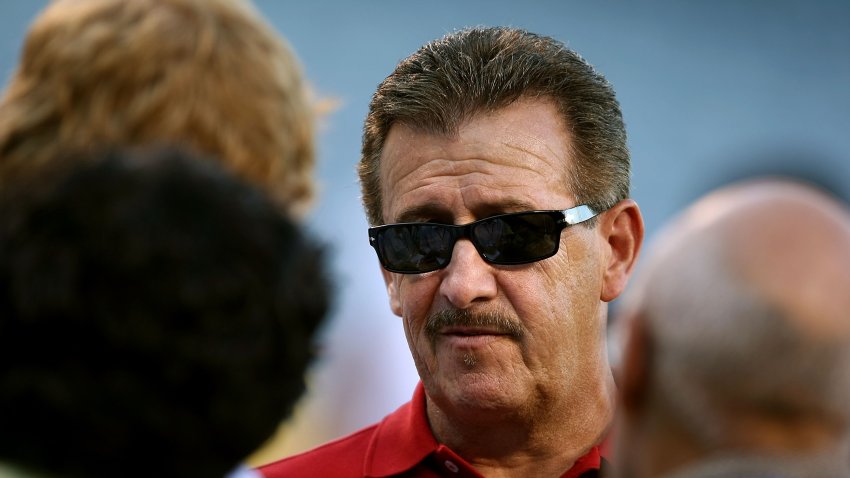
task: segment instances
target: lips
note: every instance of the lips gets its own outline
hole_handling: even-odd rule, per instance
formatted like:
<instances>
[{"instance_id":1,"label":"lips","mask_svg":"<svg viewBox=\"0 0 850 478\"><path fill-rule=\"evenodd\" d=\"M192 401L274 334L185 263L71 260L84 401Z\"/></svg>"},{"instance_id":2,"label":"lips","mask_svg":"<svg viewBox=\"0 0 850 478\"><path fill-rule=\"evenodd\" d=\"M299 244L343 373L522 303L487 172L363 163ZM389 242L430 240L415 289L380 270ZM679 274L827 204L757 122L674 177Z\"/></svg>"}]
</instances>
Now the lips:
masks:
<instances>
[{"instance_id":1,"label":"lips","mask_svg":"<svg viewBox=\"0 0 850 478\"><path fill-rule=\"evenodd\" d=\"M480 336L496 336L511 335L507 332L494 328L466 327L456 327L445 327L439 331L439 335L450 336L459 336L463 337Z\"/></svg>"},{"instance_id":2,"label":"lips","mask_svg":"<svg viewBox=\"0 0 850 478\"><path fill-rule=\"evenodd\" d=\"M497 328L489 327L456 327L445 327L439 331L437 341L454 348L468 349L472 349L489 346L499 341L512 338L511 334L505 332Z\"/></svg>"},{"instance_id":3,"label":"lips","mask_svg":"<svg viewBox=\"0 0 850 478\"><path fill-rule=\"evenodd\" d=\"M468 335L449 334L441 335L437 342L452 348L467 349L474 349L489 346L497 342L503 341L509 336L502 334L495 335L493 334L480 334Z\"/></svg>"}]
</instances>

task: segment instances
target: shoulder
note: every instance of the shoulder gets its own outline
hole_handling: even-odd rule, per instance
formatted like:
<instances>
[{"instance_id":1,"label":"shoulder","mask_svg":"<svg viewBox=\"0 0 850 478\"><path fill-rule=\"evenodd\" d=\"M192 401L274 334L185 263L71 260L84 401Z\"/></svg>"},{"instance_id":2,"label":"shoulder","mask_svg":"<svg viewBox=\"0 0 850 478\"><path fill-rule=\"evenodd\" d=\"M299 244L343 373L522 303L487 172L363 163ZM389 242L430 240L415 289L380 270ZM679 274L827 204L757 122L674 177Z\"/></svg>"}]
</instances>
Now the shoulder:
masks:
<instances>
[{"instance_id":1,"label":"shoulder","mask_svg":"<svg viewBox=\"0 0 850 478\"><path fill-rule=\"evenodd\" d=\"M330 442L308 451L282 459L259 468L260 473L266 478L283 478L315 476L331 476L340 478L355 477L362 477L367 452L378 424L375 424L345 437Z\"/></svg>"}]
</instances>

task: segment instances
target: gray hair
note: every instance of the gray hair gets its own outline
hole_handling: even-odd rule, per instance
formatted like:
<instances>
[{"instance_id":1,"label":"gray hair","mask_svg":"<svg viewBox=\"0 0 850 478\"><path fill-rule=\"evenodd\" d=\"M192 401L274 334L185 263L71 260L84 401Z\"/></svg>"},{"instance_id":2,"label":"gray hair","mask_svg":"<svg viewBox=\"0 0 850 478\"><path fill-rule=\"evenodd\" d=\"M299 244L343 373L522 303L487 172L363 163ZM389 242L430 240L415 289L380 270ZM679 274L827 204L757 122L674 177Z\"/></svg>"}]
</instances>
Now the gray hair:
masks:
<instances>
[{"instance_id":1,"label":"gray hair","mask_svg":"<svg viewBox=\"0 0 850 478\"><path fill-rule=\"evenodd\" d=\"M587 204L598 210L606 209L629 195L630 162L622 114L612 86L582 58L557 40L515 28L496 27L492 28L471 28L449 34L424 46L403 61L379 86L371 101L364 127L363 143L359 171L364 205L370 224L383 224L380 166L383 147L392 126L400 123L430 133L452 136L462 123L478 113L498 110L523 97L541 97L554 100L574 141L569 146L575 159L563 172L569 190L579 203Z\"/></svg>"}]
</instances>

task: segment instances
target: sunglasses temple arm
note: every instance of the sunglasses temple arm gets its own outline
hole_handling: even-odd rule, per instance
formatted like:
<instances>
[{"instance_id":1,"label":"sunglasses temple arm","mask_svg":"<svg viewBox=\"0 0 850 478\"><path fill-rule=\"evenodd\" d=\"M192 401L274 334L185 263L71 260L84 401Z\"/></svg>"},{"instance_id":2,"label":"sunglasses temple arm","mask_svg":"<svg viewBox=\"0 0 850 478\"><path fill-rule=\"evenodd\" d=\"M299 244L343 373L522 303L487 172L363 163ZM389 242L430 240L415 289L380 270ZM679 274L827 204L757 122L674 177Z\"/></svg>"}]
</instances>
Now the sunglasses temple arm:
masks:
<instances>
[{"instance_id":1,"label":"sunglasses temple arm","mask_svg":"<svg viewBox=\"0 0 850 478\"><path fill-rule=\"evenodd\" d=\"M590 207L586 205L580 205L563 211L565 223L568 225L574 225L588 220L596 216L598 213Z\"/></svg>"}]
</instances>

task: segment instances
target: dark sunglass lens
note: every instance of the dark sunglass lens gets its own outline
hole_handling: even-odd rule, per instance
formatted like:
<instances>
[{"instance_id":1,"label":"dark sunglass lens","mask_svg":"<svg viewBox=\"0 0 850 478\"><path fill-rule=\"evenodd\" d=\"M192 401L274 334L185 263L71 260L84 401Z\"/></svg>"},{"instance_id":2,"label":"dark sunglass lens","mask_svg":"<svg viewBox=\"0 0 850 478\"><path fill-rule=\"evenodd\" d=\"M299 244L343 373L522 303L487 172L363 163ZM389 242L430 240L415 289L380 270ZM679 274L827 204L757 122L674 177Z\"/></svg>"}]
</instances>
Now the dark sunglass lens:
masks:
<instances>
[{"instance_id":1,"label":"dark sunglass lens","mask_svg":"<svg viewBox=\"0 0 850 478\"><path fill-rule=\"evenodd\" d=\"M434 224L410 224L406 225L395 225L381 230L378 236L378 249L385 266L389 269L401 272L424 272L438 269L446 266L451 258L452 246L451 231L445 226Z\"/></svg>"},{"instance_id":2,"label":"dark sunglass lens","mask_svg":"<svg viewBox=\"0 0 850 478\"><path fill-rule=\"evenodd\" d=\"M480 251L488 261L505 264L530 262L550 256L557 250L560 230L557 226L556 219L552 214L544 213L528 213L497 217L484 221L476 225L474 233Z\"/></svg>"}]
</instances>

